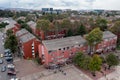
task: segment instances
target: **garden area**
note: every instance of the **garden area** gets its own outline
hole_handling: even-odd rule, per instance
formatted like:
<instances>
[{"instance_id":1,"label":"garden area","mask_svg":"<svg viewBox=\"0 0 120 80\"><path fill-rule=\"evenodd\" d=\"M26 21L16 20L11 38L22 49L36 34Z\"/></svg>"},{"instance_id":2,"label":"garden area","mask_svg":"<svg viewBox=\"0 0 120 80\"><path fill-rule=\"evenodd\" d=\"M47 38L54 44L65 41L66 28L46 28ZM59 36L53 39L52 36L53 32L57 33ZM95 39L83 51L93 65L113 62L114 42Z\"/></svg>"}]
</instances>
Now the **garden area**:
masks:
<instances>
[{"instance_id":1,"label":"garden area","mask_svg":"<svg viewBox=\"0 0 120 80\"><path fill-rule=\"evenodd\" d=\"M102 56L104 55L96 55L98 54L90 55L91 56L81 53L83 52L78 52L74 58L73 60L75 64L75 66L86 74L94 80L96 80L101 77L104 76L104 77L108 74L116 70L115 69L114 67L118 65L119 64L119 60L115 54L113 53L109 53L109 54L105 56L106 55Z\"/></svg>"}]
</instances>

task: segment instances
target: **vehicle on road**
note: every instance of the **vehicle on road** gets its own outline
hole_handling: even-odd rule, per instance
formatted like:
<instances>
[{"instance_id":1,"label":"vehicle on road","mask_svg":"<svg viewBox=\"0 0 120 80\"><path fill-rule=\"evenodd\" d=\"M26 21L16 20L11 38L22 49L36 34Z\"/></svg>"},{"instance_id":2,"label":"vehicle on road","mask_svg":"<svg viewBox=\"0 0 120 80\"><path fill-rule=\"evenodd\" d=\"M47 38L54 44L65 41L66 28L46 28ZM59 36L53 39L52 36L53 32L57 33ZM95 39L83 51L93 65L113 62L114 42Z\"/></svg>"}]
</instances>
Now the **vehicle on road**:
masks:
<instances>
[{"instance_id":1,"label":"vehicle on road","mask_svg":"<svg viewBox=\"0 0 120 80\"><path fill-rule=\"evenodd\" d=\"M0 55L1 59L3 56L2 52Z\"/></svg>"},{"instance_id":2,"label":"vehicle on road","mask_svg":"<svg viewBox=\"0 0 120 80\"><path fill-rule=\"evenodd\" d=\"M2 58L1 60L0 58L0 64L4 63L3 62Z\"/></svg>"},{"instance_id":3,"label":"vehicle on road","mask_svg":"<svg viewBox=\"0 0 120 80\"><path fill-rule=\"evenodd\" d=\"M1 67L1 72L5 72L6 70L6 66L5 65Z\"/></svg>"}]
</instances>

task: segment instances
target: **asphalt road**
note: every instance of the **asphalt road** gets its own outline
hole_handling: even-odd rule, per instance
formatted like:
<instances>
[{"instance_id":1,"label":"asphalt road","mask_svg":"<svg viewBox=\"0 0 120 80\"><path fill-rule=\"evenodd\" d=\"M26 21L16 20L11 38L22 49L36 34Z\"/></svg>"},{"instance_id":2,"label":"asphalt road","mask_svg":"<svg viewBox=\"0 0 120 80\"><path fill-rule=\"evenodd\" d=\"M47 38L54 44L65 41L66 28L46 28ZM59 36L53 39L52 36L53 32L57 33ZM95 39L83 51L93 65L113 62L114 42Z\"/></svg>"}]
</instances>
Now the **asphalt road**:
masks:
<instances>
[{"instance_id":1,"label":"asphalt road","mask_svg":"<svg viewBox=\"0 0 120 80\"><path fill-rule=\"evenodd\" d=\"M0 64L0 80L8 80L7 71L3 72L1 72L1 68L3 65L7 65L6 61L5 61L4 57L0 59L4 60L3 61L3 64ZM0 54L4 54L4 49L3 44L2 33L0 31Z\"/></svg>"}]
</instances>

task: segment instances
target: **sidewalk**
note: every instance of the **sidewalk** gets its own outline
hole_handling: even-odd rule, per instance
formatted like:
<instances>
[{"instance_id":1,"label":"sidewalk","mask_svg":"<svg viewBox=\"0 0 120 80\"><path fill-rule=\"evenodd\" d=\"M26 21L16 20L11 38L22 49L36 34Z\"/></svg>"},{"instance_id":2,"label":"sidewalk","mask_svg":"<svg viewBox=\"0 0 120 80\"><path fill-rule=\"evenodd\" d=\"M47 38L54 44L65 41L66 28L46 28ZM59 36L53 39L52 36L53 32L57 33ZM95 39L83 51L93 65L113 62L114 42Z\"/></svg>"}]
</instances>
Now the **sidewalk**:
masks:
<instances>
[{"instance_id":1,"label":"sidewalk","mask_svg":"<svg viewBox=\"0 0 120 80\"><path fill-rule=\"evenodd\" d=\"M120 80L120 66L116 66L118 67L114 67L117 69L115 71L107 75L106 74L106 78L105 76L97 80Z\"/></svg>"},{"instance_id":2,"label":"sidewalk","mask_svg":"<svg viewBox=\"0 0 120 80\"><path fill-rule=\"evenodd\" d=\"M74 66L72 65L73 66L69 66L71 65L67 66L61 69L67 74L65 76L64 74L60 72L54 73L53 70L49 70L51 71L48 70L45 70L41 72L26 76L27 77L22 77L21 80L93 80L79 70Z\"/></svg>"}]
</instances>

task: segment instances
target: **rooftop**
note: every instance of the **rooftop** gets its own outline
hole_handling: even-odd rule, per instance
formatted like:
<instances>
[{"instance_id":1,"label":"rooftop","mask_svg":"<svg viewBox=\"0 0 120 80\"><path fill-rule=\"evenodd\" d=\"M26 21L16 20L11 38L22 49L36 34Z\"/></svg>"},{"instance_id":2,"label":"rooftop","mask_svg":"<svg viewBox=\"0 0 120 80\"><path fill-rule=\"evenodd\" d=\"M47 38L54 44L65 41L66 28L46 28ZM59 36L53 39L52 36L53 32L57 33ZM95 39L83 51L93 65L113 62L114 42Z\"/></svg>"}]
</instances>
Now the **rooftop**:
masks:
<instances>
[{"instance_id":1,"label":"rooftop","mask_svg":"<svg viewBox=\"0 0 120 80\"><path fill-rule=\"evenodd\" d=\"M36 25L37 25L34 21L30 21L27 23L31 28L36 29Z\"/></svg>"},{"instance_id":2,"label":"rooftop","mask_svg":"<svg viewBox=\"0 0 120 80\"><path fill-rule=\"evenodd\" d=\"M34 36L30 33L28 33L20 37L20 41L23 43L27 42L35 38L35 36Z\"/></svg>"},{"instance_id":3,"label":"rooftop","mask_svg":"<svg viewBox=\"0 0 120 80\"><path fill-rule=\"evenodd\" d=\"M87 41L85 39L80 36L73 36L71 37L63 38L59 39L49 40L44 40L43 43L46 47L48 50L57 50L61 48L67 47L71 47L77 45L83 44Z\"/></svg>"},{"instance_id":4,"label":"rooftop","mask_svg":"<svg viewBox=\"0 0 120 80\"><path fill-rule=\"evenodd\" d=\"M16 32L16 36L18 37L24 34L29 33L26 29L21 29L21 30Z\"/></svg>"},{"instance_id":5,"label":"rooftop","mask_svg":"<svg viewBox=\"0 0 120 80\"><path fill-rule=\"evenodd\" d=\"M10 29L16 26L15 25L17 22L14 20L10 18L6 19L5 19L2 21L9 24L6 26L6 30Z\"/></svg>"},{"instance_id":6,"label":"rooftop","mask_svg":"<svg viewBox=\"0 0 120 80\"><path fill-rule=\"evenodd\" d=\"M116 35L109 31L104 31L103 34L103 39L111 38L116 37Z\"/></svg>"}]
</instances>

